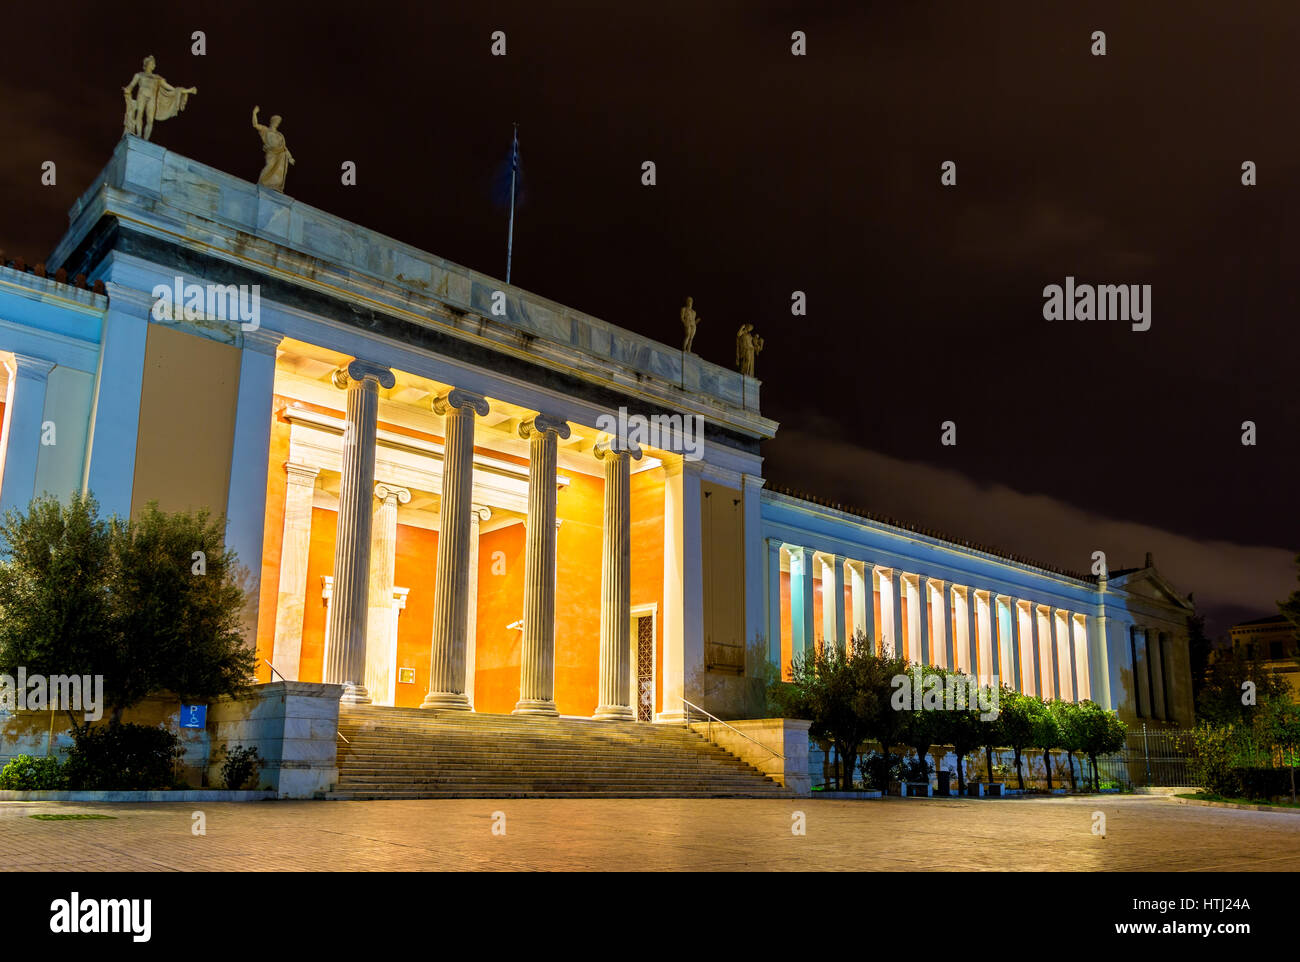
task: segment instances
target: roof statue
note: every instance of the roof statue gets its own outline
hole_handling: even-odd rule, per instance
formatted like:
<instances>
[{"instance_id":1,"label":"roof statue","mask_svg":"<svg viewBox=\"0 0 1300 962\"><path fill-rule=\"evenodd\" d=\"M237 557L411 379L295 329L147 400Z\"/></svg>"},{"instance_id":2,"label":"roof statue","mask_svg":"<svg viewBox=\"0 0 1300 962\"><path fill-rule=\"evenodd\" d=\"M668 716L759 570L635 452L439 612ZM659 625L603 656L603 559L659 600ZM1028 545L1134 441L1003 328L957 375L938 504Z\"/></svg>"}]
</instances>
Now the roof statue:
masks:
<instances>
[{"instance_id":1,"label":"roof statue","mask_svg":"<svg viewBox=\"0 0 1300 962\"><path fill-rule=\"evenodd\" d=\"M257 182L261 186L283 192L288 166L294 164L295 160L287 148L285 138L278 129L282 119L279 115L273 115L269 126L258 123L258 114L260 107L254 106L251 123L261 136L265 158L265 163Z\"/></svg>"},{"instance_id":2,"label":"roof statue","mask_svg":"<svg viewBox=\"0 0 1300 962\"><path fill-rule=\"evenodd\" d=\"M129 84L122 88L125 102L124 131L149 141L154 121L168 120L180 113L186 105L188 96L197 93L197 87L177 88L166 82L164 78L155 73L156 61L152 54L144 59L142 71L136 73Z\"/></svg>"},{"instance_id":3,"label":"roof statue","mask_svg":"<svg viewBox=\"0 0 1300 962\"><path fill-rule=\"evenodd\" d=\"M755 363L757 355L762 351L764 344L762 337L754 333L753 325L748 323L741 326L737 334L736 355L736 364L743 375L751 377L755 376Z\"/></svg>"},{"instance_id":4,"label":"roof statue","mask_svg":"<svg viewBox=\"0 0 1300 962\"><path fill-rule=\"evenodd\" d=\"M692 345L698 324L702 321L693 308L693 298L687 295L685 303L681 310L680 315L685 332L685 339L683 351L688 354L692 353Z\"/></svg>"}]
</instances>

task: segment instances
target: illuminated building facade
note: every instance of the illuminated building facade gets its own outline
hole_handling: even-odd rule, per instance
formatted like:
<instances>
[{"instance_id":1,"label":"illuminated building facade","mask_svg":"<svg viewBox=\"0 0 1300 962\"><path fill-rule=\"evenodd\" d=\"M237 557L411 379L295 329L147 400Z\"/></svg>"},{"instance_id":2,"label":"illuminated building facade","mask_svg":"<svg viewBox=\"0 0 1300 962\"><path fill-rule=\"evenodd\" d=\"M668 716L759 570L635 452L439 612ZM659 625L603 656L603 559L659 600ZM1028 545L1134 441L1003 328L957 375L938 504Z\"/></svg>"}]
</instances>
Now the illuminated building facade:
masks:
<instances>
[{"instance_id":1,"label":"illuminated building facade","mask_svg":"<svg viewBox=\"0 0 1300 962\"><path fill-rule=\"evenodd\" d=\"M778 427L760 413L759 381L485 276L128 135L94 186L72 208L70 228L48 263L103 284L104 294L0 266L0 356L5 372L2 507L23 507L34 494L90 490L106 513L130 514L152 500L168 511L205 507L227 518L227 540L251 571L247 634L259 651L260 679L344 683L348 703L656 721L680 721L693 706L729 718L762 716L764 664L861 633L875 645L1050 697L1091 698L1129 717L1188 723L1191 711L1185 619L1191 605L1150 566L1100 579L1063 573L764 487L760 446ZM601 429L630 415L666 427L636 441Z\"/></svg>"}]
</instances>

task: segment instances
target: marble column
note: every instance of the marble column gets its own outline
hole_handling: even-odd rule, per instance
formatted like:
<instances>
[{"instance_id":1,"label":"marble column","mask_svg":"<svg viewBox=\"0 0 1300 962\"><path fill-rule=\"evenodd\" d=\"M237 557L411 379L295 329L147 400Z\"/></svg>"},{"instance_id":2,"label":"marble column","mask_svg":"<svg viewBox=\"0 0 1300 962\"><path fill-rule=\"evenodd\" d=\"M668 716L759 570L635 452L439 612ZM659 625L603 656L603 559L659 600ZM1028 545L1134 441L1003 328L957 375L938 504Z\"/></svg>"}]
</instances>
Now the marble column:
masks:
<instances>
[{"instance_id":1,"label":"marble column","mask_svg":"<svg viewBox=\"0 0 1300 962\"><path fill-rule=\"evenodd\" d=\"M282 547L280 560L275 629L271 663L279 674L272 679L298 680L302 643L314 491L320 468L289 462L285 466L287 477Z\"/></svg>"},{"instance_id":2,"label":"marble column","mask_svg":"<svg viewBox=\"0 0 1300 962\"><path fill-rule=\"evenodd\" d=\"M492 512L489 507L476 504L472 506L470 517L469 584L467 596L467 618L465 660L465 693L472 710L474 704L476 671L477 605L479 554L479 545L481 534L481 524L491 518Z\"/></svg>"},{"instance_id":3,"label":"marble column","mask_svg":"<svg viewBox=\"0 0 1300 962\"><path fill-rule=\"evenodd\" d=\"M860 637L865 638L865 651L872 652L877 633L874 624L874 605L870 589L873 570L870 564L862 562L849 562L850 600L852 610L853 632L854 643Z\"/></svg>"},{"instance_id":4,"label":"marble column","mask_svg":"<svg viewBox=\"0 0 1300 962\"><path fill-rule=\"evenodd\" d=\"M845 558L839 555L831 555L833 568L831 581L834 607L832 625L835 645L843 652L847 651L846 619L845 602Z\"/></svg>"},{"instance_id":5,"label":"marble column","mask_svg":"<svg viewBox=\"0 0 1300 962\"><path fill-rule=\"evenodd\" d=\"M374 486L374 495L378 502L373 512L368 609L365 685L375 703L385 705L394 704L396 660L394 625L396 614L393 604L395 570L398 505L410 503L411 495L409 489L381 482Z\"/></svg>"},{"instance_id":6,"label":"marble column","mask_svg":"<svg viewBox=\"0 0 1300 962\"><path fill-rule=\"evenodd\" d=\"M909 639L909 659L920 665L932 665L930 637L930 599L928 579L924 576L918 575L917 580L916 600L918 632L916 639Z\"/></svg>"},{"instance_id":7,"label":"marble column","mask_svg":"<svg viewBox=\"0 0 1300 962\"><path fill-rule=\"evenodd\" d=\"M1008 613L1009 634L1005 642L1009 647L1009 660L1011 667L1011 677L1007 684L1018 692L1024 692L1023 683L1022 647L1020 612L1018 599L1008 596L1006 602Z\"/></svg>"},{"instance_id":8,"label":"marble column","mask_svg":"<svg viewBox=\"0 0 1300 962\"><path fill-rule=\"evenodd\" d=\"M420 708L470 710L470 702L465 692L473 471L474 417L487 415L490 406L482 396L455 389L433 401L433 410L445 418L445 438L437 558L434 589L433 630L429 688Z\"/></svg>"},{"instance_id":9,"label":"marble column","mask_svg":"<svg viewBox=\"0 0 1300 962\"><path fill-rule=\"evenodd\" d=\"M519 426L519 435L530 442L529 485L525 550L524 623L522 647L520 697L514 710L516 714L558 715L554 699L555 609L556 585L556 489L558 440L568 438L571 432L566 422L558 418L539 413Z\"/></svg>"},{"instance_id":10,"label":"marble column","mask_svg":"<svg viewBox=\"0 0 1300 962\"><path fill-rule=\"evenodd\" d=\"M1163 635L1158 630L1147 628L1146 632L1152 711L1153 717L1159 719L1168 719L1169 715L1166 704L1164 674L1165 667L1162 656L1163 648Z\"/></svg>"},{"instance_id":11,"label":"marble column","mask_svg":"<svg viewBox=\"0 0 1300 962\"><path fill-rule=\"evenodd\" d=\"M1044 691L1042 680L1043 676L1041 660L1041 640L1040 636L1041 628L1038 606L1030 600L1028 607L1029 641L1028 648L1030 656L1029 663L1022 667L1022 673L1025 677L1032 678L1032 691L1027 684L1025 693L1042 697L1048 697Z\"/></svg>"},{"instance_id":12,"label":"marble column","mask_svg":"<svg viewBox=\"0 0 1300 962\"><path fill-rule=\"evenodd\" d=\"M978 601L976 590L972 587L967 587L965 591L966 607L966 638L964 650L961 656L961 669L967 674L978 679L980 672L978 619L977 615Z\"/></svg>"},{"instance_id":13,"label":"marble column","mask_svg":"<svg viewBox=\"0 0 1300 962\"><path fill-rule=\"evenodd\" d=\"M372 703L364 684L372 515L371 503L374 480L379 387L391 389L396 380L389 368L357 359L333 374L334 385L346 391L346 418L342 441L342 465L333 572L333 594L328 612L329 650L324 681L344 686L341 702L353 704Z\"/></svg>"},{"instance_id":14,"label":"marble column","mask_svg":"<svg viewBox=\"0 0 1300 962\"><path fill-rule=\"evenodd\" d=\"M616 440L597 444L595 453L605 464L601 598L601 618L598 671L598 705L593 718L605 720L635 720L630 691L631 593L631 573L630 460L640 458L642 451L635 445Z\"/></svg>"},{"instance_id":15,"label":"marble column","mask_svg":"<svg viewBox=\"0 0 1300 962\"><path fill-rule=\"evenodd\" d=\"M906 586L902 579L902 572L896 567L891 570L890 578L891 590L891 632L889 638L884 641L882 650L887 657L906 657L907 653L903 646L904 630L902 609L903 595Z\"/></svg>"},{"instance_id":16,"label":"marble column","mask_svg":"<svg viewBox=\"0 0 1300 962\"><path fill-rule=\"evenodd\" d=\"M814 650L815 642L813 586L813 570L814 556L811 549L801 546L789 546L792 640L792 659Z\"/></svg>"}]
</instances>

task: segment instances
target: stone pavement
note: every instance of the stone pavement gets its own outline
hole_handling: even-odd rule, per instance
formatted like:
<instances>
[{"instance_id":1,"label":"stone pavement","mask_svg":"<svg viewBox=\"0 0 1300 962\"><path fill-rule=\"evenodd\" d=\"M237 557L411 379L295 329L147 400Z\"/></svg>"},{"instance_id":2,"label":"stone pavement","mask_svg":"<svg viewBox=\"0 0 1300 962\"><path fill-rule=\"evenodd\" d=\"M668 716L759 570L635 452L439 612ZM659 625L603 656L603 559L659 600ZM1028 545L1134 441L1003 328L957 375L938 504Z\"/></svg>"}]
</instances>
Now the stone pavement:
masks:
<instances>
[{"instance_id":1,"label":"stone pavement","mask_svg":"<svg viewBox=\"0 0 1300 962\"><path fill-rule=\"evenodd\" d=\"M0 803L0 871L405 870L617 870L650 871L777 870L1121 870L1194 871L1300 870L1300 815L1202 808L1159 797L1107 796L1103 798L900 800L559 800L555 799L155 804ZM111 820L43 821L26 816L45 812L98 812L117 816ZM1095 810L1106 814L1106 838L1091 834ZM191 833L195 811L205 813L206 836ZM792 834L792 815L804 812L806 836ZM493 835L494 812L505 813L505 835Z\"/></svg>"}]
</instances>

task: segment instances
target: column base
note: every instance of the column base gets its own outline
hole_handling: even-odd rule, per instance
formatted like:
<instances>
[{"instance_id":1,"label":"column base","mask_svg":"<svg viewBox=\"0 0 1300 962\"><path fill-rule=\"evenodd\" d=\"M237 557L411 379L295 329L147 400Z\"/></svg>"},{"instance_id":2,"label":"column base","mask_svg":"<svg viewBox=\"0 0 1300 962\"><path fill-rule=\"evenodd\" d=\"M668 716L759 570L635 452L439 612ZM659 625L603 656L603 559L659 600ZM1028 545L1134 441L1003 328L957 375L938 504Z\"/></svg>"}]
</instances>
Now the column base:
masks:
<instances>
[{"instance_id":1,"label":"column base","mask_svg":"<svg viewBox=\"0 0 1300 962\"><path fill-rule=\"evenodd\" d=\"M531 699L520 699L511 714L537 715L558 717L558 711L553 700Z\"/></svg>"},{"instance_id":2,"label":"column base","mask_svg":"<svg viewBox=\"0 0 1300 962\"><path fill-rule=\"evenodd\" d=\"M344 684L344 689L340 699L340 704L369 705L374 704L365 685L359 685L349 682Z\"/></svg>"},{"instance_id":3,"label":"column base","mask_svg":"<svg viewBox=\"0 0 1300 962\"><path fill-rule=\"evenodd\" d=\"M592 716L594 720L631 721L635 721L635 715L631 707L623 706L599 706Z\"/></svg>"},{"instance_id":4,"label":"column base","mask_svg":"<svg viewBox=\"0 0 1300 962\"><path fill-rule=\"evenodd\" d=\"M654 723L680 724L687 722L688 718L685 712L663 712L657 713L654 717Z\"/></svg>"},{"instance_id":5,"label":"column base","mask_svg":"<svg viewBox=\"0 0 1300 962\"><path fill-rule=\"evenodd\" d=\"M469 711L473 710L466 694L449 692L428 692L419 708L424 709L431 709Z\"/></svg>"}]
</instances>

